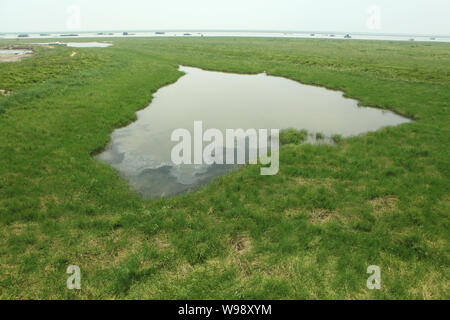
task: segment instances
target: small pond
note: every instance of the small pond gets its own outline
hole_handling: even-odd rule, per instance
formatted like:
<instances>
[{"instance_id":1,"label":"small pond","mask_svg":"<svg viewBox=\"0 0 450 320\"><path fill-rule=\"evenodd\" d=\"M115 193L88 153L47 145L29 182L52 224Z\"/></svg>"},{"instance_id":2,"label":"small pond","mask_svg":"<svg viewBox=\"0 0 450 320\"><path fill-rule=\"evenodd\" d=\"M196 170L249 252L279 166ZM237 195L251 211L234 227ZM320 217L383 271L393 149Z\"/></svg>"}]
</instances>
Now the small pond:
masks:
<instances>
[{"instance_id":1,"label":"small pond","mask_svg":"<svg viewBox=\"0 0 450 320\"><path fill-rule=\"evenodd\" d=\"M342 92L329 90L324 88L307 85L281 77L268 76L264 73L256 75L244 75L206 71L195 68L182 66L178 69L186 74L175 83L157 90L150 105L137 113L137 121L112 133L111 142L105 151L97 156L100 160L111 165L128 181L133 189L146 197L169 196L185 192L190 189L209 182L218 175L222 175L236 167L231 165L174 165L171 159L171 150L178 143L170 141L173 129L184 128L193 133L194 121L199 120L203 121L203 130L214 128L221 130L225 134L225 129L283 129L287 128L306 129L310 134L321 133L327 138L337 134L346 137L358 135L377 130L385 126L393 126L411 121L390 111L358 106L357 100L344 98Z\"/></svg>"}]
</instances>

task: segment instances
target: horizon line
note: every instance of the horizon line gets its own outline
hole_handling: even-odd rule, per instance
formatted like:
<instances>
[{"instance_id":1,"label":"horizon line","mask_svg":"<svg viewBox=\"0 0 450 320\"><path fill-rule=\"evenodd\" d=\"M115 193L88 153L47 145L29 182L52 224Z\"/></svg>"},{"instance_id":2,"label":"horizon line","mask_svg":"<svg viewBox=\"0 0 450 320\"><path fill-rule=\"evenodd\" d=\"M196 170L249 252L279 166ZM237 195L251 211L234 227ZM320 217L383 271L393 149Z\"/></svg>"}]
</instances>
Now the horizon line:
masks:
<instances>
[{"instance_id":1,"label":"horizon line","mask_svg":"<svg viewBox=\"0 0 450 320\"><path fill-rule=\"evenodd\" d=\"M393 36L406 36L429 37L450 37L450 34L446 35L442 34L420 34L377 32L357 32L341 31L307 30L278 30L256 29L178 29L180 28L174 29L129 29L123 28L125 29L114 29L92 30L69 30L47 31L0 31L0 35L11 34L28 34L55 33L89 33L112 32L188 32L234 32L265 33L302 33L333 34L343 34L366 35Z\"/></svg>"}]
</instances>

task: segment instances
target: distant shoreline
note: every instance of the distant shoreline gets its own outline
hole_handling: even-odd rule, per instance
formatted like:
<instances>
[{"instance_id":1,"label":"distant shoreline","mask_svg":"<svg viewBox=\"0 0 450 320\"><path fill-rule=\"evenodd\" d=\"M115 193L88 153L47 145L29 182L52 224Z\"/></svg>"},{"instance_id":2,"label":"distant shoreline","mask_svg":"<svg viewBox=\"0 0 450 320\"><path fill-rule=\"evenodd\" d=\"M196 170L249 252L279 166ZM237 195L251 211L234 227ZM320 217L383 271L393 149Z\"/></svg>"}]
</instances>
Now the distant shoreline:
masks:
<instances>
[{"instance_id":1,"label":"distant shoreline","mask_svg":"<svg viewBox=\"0 0 450 320\"><path fill-rule=\"evenodd\" d=\"M125 29L121 30L115 29L117 30L88 30L80 31L72 30L42 31L10 31L8 32L0 31L0 35L23 34L58 34L75 33L79 34L102 33L121 33L125 32L140 33L153 33L157 32L178 33L188 32L213 33L276 33L307 34L328 34L343 35L350 34L362 36L376 36L399 37L425 37L446 38L450 38L450 34L447 35L443 34L420 34L398 33L386 33L364 32L338 31L328 31L306 30L243 30L239 29L233 30L209 29L155 29L143 30Z\"/></svg>"},{"instance_id":2,"label":"distant shoreline","mask_svg":"<svg viewBox=\"0 0 450 320\"><path fill-rule=\"evenodd\" d=\"M312 31L308 32L304 31L300 32L296 31L251 31L189 30L158 30L144 31L125 30L121 31L101 31L61 32L5 33L0 33L0 39L61 39L70 38L74 39L79 38L111 38L134 37L250 37L273 38L333 39L344 39L348 41L352 39L357 40L376 40L399 41L440 42L450 42L450 36L436 35L412 35L400 34L402 35L387 34L339 32L316 32Z\"/></svg>"}]
</instances>

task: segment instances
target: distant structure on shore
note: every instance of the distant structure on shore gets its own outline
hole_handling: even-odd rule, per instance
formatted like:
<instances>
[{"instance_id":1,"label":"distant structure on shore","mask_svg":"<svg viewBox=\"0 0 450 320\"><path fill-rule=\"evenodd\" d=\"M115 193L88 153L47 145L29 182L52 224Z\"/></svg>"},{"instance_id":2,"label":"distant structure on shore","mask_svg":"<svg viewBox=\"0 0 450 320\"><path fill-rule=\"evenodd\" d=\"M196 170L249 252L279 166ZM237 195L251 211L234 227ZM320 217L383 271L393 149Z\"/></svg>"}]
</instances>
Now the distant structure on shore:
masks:
<instances>
[{"instance_id":1,"label":"distant structure on shore","mask_svg":"<svg viewBox=\"0 0 450 320\"><path fill-rule=\"evenodd\" d=\"M29 37L29 35L27 34L19 34L18 37L21 38Z\"/></svg>"},{"instance_id":2,"label":"distant structure on shore","mask_svg":"<svg viewBox=\"0 0 450 320\"><path fill-rule=\"evenodd\" d=\"M349 35L351 34L347 34L343 37L347 39L353 38Z\"/></svg>"},{"instance_id":3,"label":"distant structure on shore","mask_svg":"<svg viewBox=\"0 0 450 320\"><path fill-rule=\"evenodd\" d=\"M64 37L71 37L80 36L77 34L62 34L59 36Z\"/></svg>"},{"instance_id":4,"label":"distant structure on shore","mask_svg":"<svg viewBox=\"0 0 450 320\"><path fill-rule=\"evenodd\" d=\"M163 35L166 33L164 32L159 31L154 33L157 35Z\"/></svg>"}]
</instances>

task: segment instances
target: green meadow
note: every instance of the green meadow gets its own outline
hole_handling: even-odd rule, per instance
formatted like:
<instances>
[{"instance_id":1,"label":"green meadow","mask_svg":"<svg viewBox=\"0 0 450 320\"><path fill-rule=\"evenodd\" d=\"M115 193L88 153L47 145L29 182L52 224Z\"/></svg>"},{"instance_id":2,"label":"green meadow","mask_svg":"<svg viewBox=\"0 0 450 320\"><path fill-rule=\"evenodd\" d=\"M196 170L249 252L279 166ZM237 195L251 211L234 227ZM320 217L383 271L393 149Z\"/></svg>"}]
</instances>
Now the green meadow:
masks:
<instances>
[{"instance_id":1,"label":"green meadow","mask_svg":"<svg viewBox=\"0 0 450 320\"><path fill-rule=\"evenodd\" d=\"M0 299L448 299L450 267L449 245L450 229L450 43L434 43L344 40L244 38L114 38L112 48L34 47L34 55L19 62L0 63L0 89L10 91L8 96L0 95ZM361 105L387 109L411 118L413 122L348 139L334 137L335 145L303 145L304 132L286 131L280 153L280 172L274 176L261 176L259 166L248 166L214 180L211 184L193 192L170 198L144 199L133 192L115 170L92 157L107 146L112 131L135 120L137 111L148 106L157 89L174 82L183 74L177 70L179 64L217 71L254 74L264 72L305 83L343 91L347 97L358 99ZM381 290L370 290L366 287L367 269L371 264L381 267ZM78 265L81 269L81 290L67 290L68 265ZM32 40L0 40L0 47L10 45L29 46Z\"/></svg>"}]
</instances>

